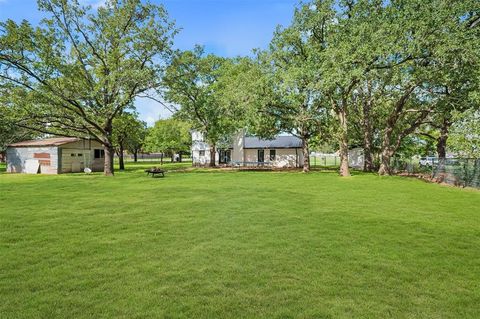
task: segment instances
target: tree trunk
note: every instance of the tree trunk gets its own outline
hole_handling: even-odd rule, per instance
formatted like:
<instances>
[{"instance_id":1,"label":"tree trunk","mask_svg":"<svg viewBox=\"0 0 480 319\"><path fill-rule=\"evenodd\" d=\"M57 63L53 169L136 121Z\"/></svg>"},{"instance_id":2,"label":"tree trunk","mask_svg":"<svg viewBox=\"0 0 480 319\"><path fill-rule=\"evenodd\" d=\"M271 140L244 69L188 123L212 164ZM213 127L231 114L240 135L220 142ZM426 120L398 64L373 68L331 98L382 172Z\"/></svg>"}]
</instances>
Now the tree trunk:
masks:
<instances>
[{"instance_id":1,"label":"tree trunk","mask_svg":"<svg viewBox=\"0 0 480 319\"><path fill-rule=\"evenodd\" d=\"M182 160L182 152L179 152L179 161L181 164Z\"/></svg>"},{"instance_id":2,"label":"tree trunk","mask_svg":"<svg viewBox=\"0 0 480 319\"><path fill-rule=\"evenodd\" d=\"M440 136L437 140L437 146L436 144L437 154L438 158L443 159L447 158L446 157L446 148L448 137L450 124L448 120L444 119L440 132Z\"/></svg>"},{"instance_id":3,"label":"tree trunk","mask_svg":"<svg viewBox=\"0 0 480 319\"><path fill-rule=\"evenodd\" d=\"M305 172L306 173L310 171L310 166L309 147L308 140L305 138L303 138L302 141L303 160L303 172Z\"/></svg>"},{"instance_id":4,"label":"tree trunk","mask_svg":"<svg viewBox=\"0 0 480 319\"><path fill-rule=\"evenodd\" d=\"M124 169L125 171L124 158L124 150L123 143L120 143L119 148L119 154L118 152L119 160L119 170L123 171Z\"/></svg>"},{"instance_id":5,"label":"tree trunk","mask_svg":"<svg viewBox=\"0 0 480 319\"><path fill-rule=\"evenodd\" d=\"M133 154L134 156L134 162L136 163L138 160L138 152L136 149Z\"/></svg>"},{"instance_id":6,"label":"tree trunk","mask_svg":"<svg viewBox=\"0 0 480 319\"><path fill-rule=\"evenodd\" d=\"M104 144L104 175L107 176L113 176L114 174L114 149L111 143L108 143Z\"/></svg>"},{"instance_id":7,"label":"tree trunk","mask_svg":"<svg viewBox=\"0 0 480 319\"><path fill-rule=\"evenodd\" d=\"M104 139L102 143L104 147L104 175L107 176L113 176L114 174L114 158L115 150L111 138L113 129L111 120L108 120L104 128L105 132L105 134Z\"/></svg>"},{"instance_id":8,"label":"tree trunk","mask_svg":"<svg viewBox=\"0 0 480 319\"><path fill-rule=\"evenodd\" d=\"M348 134L347 119L346 110L342 109L337 110L337 115L340 123L339 142L340 166L339 172L341 176L345 177L350 175L348 159Z\"/></svg>"},{"instance_id":9,"label":"tree trunk","mask_svg":"<svg viewBox=\"0 0 480 319\"><path fill-rule=\"evenodd\" d=\"M392 157L393 153L391 149L391 140L394 128L392 126L396 123L391 119L387 122L387 126L383 133L383 137L382 142L380 160L380 165L378 173L380 175L390 175L392 174L390 162Z\"/></svg>"},{"instance_id":10,"label":"tree trunk","mask_svg":"<svg viewBox=\"0 0 480 319\"><path fill-rule=\"evenodd\" d=\"M368 142L364 141L364 164L363 171L367 172L371 172L374 170L374 166L373 159L371 141Z\"/></svg>"},{"instance_id":11,"label":"tree trunk","mask_svg":"<svg viewBox=\"0 0 480 319\"><path fill-rule=\"evenodd\" d=\"M164 154L162 152L160 155L161 163L162 166L163 164L163 158Z\"/></svg>"},{"instance_id":12,"label":"tree trunk","mask_svg":"<svg viewBox=\"0 0 480 319\"><path fill-rule=\"evenodd\" d=\"M175 161L175 154L173 151L171 154L171 163L174 163Z\"/></svg>"},{"instance_id":13,"label":"tree trunk","mask_svg":"<svg viewBox=\"0 0 480 319\"><path fill-rule=\"evenodd\" d=\"M374 167L372 153L372 149L373 141L372 143L373 136L371 120L371 99L369 99L363 103L363 118L362 122L363 134L364 161L364 165L363 170L366 172L372 172Z\"/></svg>"},{"instance_id":14,"label":"tree trunk","mask_svg":"<svg viewBox=\"0 0 480 319\"><path fill-rule=\"evenodd\" d=\"M390 162L392 157L398 149L400 145L403 138L414 131L416 127L422 123L417 121L416 121L407 129L402 132L397 139L396 144L392 144L392 137L394 130L401 115L404 107L408 100L410 95L414 90L416 88L416 84L410 86L395 104L394 108L388 117L386 124L386 127L383 133L383 137L381 151L381 162L380 167L378 173L380 175L392 175L391 163ZM429 112L425 113L422 113L419 120L423 119Z\"/></svg>"},{"instance_id":15,"label":"tree trunk","mask_svg":"<svg viewBox=\"0 0 480 319\"><path fill-rule=\"evenodd\" d=\"M215 167L216 165L216 148L215 144L212 144L211 148L210 149L210 167Z\"/></svg>"},{"instance_id":16,"label":"tree trunk","mask_svg":"<svg viewBox=\"0 0 480 319\"><path fill-rule=\"evenodd\" d=\"M390 149L388 148L383 148L381 154L381 160L380 167L378 173L380 175L390 175L392 174L390 162L391 160L391 156L393 155Z\"/></svg>"},{"instance_id":17,"label":"tree trunk","mask_svg":"<svg viewBox=\"0 0 480 319\"><path fill-rule=\"evenodd\" d=\"M446 118L444 118L440 132L440 136L438 137L436 147L437 153L438 159L439 157L437 172L436 176L437 182L443 182L446 178L446 150L449 131L450 123Z\"/></svg>"}]
</instances>

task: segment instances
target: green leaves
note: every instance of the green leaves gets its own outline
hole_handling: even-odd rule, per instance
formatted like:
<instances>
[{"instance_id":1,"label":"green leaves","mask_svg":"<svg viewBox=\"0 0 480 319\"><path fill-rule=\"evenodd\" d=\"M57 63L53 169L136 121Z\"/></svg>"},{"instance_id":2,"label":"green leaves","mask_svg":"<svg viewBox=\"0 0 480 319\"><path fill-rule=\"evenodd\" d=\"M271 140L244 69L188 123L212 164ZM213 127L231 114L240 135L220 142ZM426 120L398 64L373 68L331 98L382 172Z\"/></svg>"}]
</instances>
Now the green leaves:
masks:
<instances>
[{"instance_id":1,"label":"green leaves","mask_svg":"<svg viewBox=\"0 0 480 319\"><path fill-rule=\"evenodd\" d=\"M14 111L10 108L0 99L0 153L3 153L8 145L20 141L25 140L32 139L39 134L28 130L23 128L19 126L16 120L16 115Z\"/></svg>"},{"instance_id":2,"label":"green leaves","mask_svg":"<svg viewBox=\"0 0 480 319\"><path fill-rule=\"evenodd\" d=\"M450 135L450 145L452 149L462 156L469 158L480 158L480 111L477 109L471 110L461 113L455 113L454 116L455 123L452 128L452 131Z\"/></svg>"},{"instance_id":3,"label":"green leaves","mask_svg":"<svg viewBox=\"0 0 480 319\"><path fill-rule=\"evenodd\" d=\"M134 153L140 149L143 145L145 141L147 130L146 123L138 119L138 114L126 112L114 119L113 126L113 130L112 139L114 143L116 148L117 148L121 145L129 151L129 152Z\"/></svg>"},{"instance_id":4,"label":"green leaves","mask_svg":"<svg viewBox=\"0 0 480 319\"><path fill-rule=\"evenodd\" d=\"M232 61L212 55L204 55L203 48L197 47L192 51L180 52L168 67L163 82L167 89L163 93L165 100L178 106L178 112L176 116L191 123L193 128L205 134L207 141L215 144L223 137L230 134L239 126L240 114L235 103L230 103L229 95L232 89L229 78L234 70Z\"/></svg>"},{"instance_id":5,"label":"green leaves","mask_svg":"<svg viewBox=\"0 0 480 319\"><path fill-rule=\"evenodd\" d=\"M145 149L150 152L160 152L172 155L177 152L186 152L190 150L191 144L191 138L189 125L185 122L174 119L168 119L164 120L160 120L156 122L154 127L150 129L146 138Z\"/></svg>"},{"instance_id":6,"label":"green leaves","mask_svg":"<svg viewBox=\"0 0 480 319\"><path fill-rule=\"evenodd\" d=\"M127 109L131 108L136 97L159 87L164 70L172 55L172 40L177 31L163 7L136 0L109 0L97 9L81 6L78 1L52 0L38 0L39 7L48 17L34 30L26 20L20 24L10 21L0 23L0 89L2 94L6 94L20 114L27 115L21 120L25 127L46 133L94 138L108 148L113 146L112 136L114 120ZM21 90L26 99L14 98Z\"/></svg>"},{"instance_id":7,"label":"green leaves","mask_svg":"<svg viewBox=\"0 0 480 319\"><path fill-rule=\"evenodd\" d=\"M39 8L49 16L34 30L26 20L20 24L10 21L0 23L0 86L12 85L40 98L32 101L28 106L19 104L19 108L27 108L31 114L48 114L48 118L44 118L31 127L44 130L54 129L75 131L83 135L90 135L103 143L108 143L113 119L131 106L136 96L159 86L165 63L169 60L172 53L171 47L173 37L177 31L169 20L165 8L136 0L124 1L114 0L108 1L96 11L82 6L76 1L48 0L38 0ZM59 125L65 117L73 117L73 121ZM51 122L50 128L45 127L46 120Z\"/></svg>"}]
</instances>

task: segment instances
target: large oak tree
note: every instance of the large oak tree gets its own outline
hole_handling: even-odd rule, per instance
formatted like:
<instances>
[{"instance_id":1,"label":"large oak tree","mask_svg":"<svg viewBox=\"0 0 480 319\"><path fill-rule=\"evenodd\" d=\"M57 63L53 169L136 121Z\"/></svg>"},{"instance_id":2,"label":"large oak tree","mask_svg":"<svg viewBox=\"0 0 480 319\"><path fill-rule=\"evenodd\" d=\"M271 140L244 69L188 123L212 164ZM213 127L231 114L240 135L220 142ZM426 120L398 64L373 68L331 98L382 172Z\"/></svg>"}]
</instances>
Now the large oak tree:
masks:
<instances>
[{"instance_id":1,"label":"large oak tree","mask_svg":"<svg viewBox=\"0 0 480 319\"><path fill-rule=\"evenodd\" d=\"M163 7L139 0L108 0L96 10L83 6L76 0L38 0L38 7L48 16L36 28L27 21L17 23L11 20L0 22L0 94L7 95L10 104L17 109L17 125L49 134L92 138L103 144L105 151L104 175L114 175L113 165L114 145L112 137L114 119L133 103L136 97L158 87L166 63L171 57L172 40L176 30Z\"/></svg>"},{"instance_id":2,"label":"large oak tree","mask_svg":"<svg viewBox=\"0 0 480 319\"><path fill-rule=\"evenodd\" d=\"M302 139L303 171L307 173L310 169L310 144L312 140L321 136L329 122L330 114L325 100L315 87L318 76L315 70L315 57L312 53L312 47L302 33L303 30L299 29L297 23L293 23L290 27L284 29L278 28L268 50L259 53L258 57L260 70L262 71L263 81L259 79L252 79L252 82L257 83L257 95L262 102L258 109L258 115L264 121L257 121L256 130L257 134L263 137L271 137L275 134L287 132Z\"/></svg>"},{"instance_id":3,"label":"large oak tree","mask_svg":"<svg viewBox=\"0 0 480 319\"><path fill-rule=\"evenodd\" d=\"M211 54L205 55L202 47L198 46L193 50L179 53L168 67L164 78L165 90L160 92L164 99L174 108L176 117L189 122L194 129L202 133L206 141L211 145L210 152L210 165L215 167L215 158L218 146L226 137L231 136L239 126L236 104L226 103L226 84L230 82L228 79L233 61Z\"/></svg>"}]
</instances>

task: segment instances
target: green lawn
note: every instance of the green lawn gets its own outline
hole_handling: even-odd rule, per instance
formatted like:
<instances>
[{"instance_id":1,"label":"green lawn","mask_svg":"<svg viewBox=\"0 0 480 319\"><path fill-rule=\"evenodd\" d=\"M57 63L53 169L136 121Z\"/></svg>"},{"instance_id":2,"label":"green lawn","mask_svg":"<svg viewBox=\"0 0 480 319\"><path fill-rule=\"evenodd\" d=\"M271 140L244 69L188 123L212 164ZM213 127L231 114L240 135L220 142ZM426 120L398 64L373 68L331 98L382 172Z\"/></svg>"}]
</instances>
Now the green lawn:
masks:
<instances>
[{"instance_id":1,"label":"green lawn","mask_svg":"<svg viewBox=\"0 0 480 319\"><path fill-rule=\"evenodd\" d=\"M169 172L166 178L147 178L142 171L149 163L135 166L113 178L94 175L33 176L0 174L0 318L372 318L479 318L480 312L480 192L439 186L412 179L359 174L343 179L331 172L300 173L296 172L232 172L201 170ZM176 169L189 164L175 164Z\"/></svg>"}]
</instances>

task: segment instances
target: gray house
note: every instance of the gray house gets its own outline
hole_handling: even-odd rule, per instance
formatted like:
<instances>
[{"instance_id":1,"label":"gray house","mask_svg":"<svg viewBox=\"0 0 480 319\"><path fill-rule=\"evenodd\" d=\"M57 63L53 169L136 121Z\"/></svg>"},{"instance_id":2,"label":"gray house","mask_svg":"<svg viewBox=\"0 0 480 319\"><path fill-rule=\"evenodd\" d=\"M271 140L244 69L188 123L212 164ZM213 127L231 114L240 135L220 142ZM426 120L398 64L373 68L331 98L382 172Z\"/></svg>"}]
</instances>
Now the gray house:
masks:
<instances>
[{"instance_id":1,"label":"gray house","mask_svg":"<svg viewBox=\"0 0 480 319\"><path fill-rule=\"evenodd\" d=\"M37 140L33 140L20 142L9 145L6 151L7 172L14 173L28 173L55 174L75 172L82 172L85 168L89 168L93 171L102 171L104 164L104 151L102 146L99 142L85 139L62 137Z\"/></svg>"},{"instance_id":2,"label":"gray house","mask_svg":"<svg viewBox=\"0 0 480 319\"><path fill-rule=\"evenodd\" d=\"M241 131L231 138L232 142L230 146L226 147L218 147L216 154L216 164L222 164L236 166L269 166L279 168L284 168L303 167L302 140L294 136L277 136L273 139L267 140L252 136L247 136ZM201 133L194 131L192 134L192 158L194 166L207 166L210 162L210 145L206 143Z\"/></svg>"}]
</instances>

